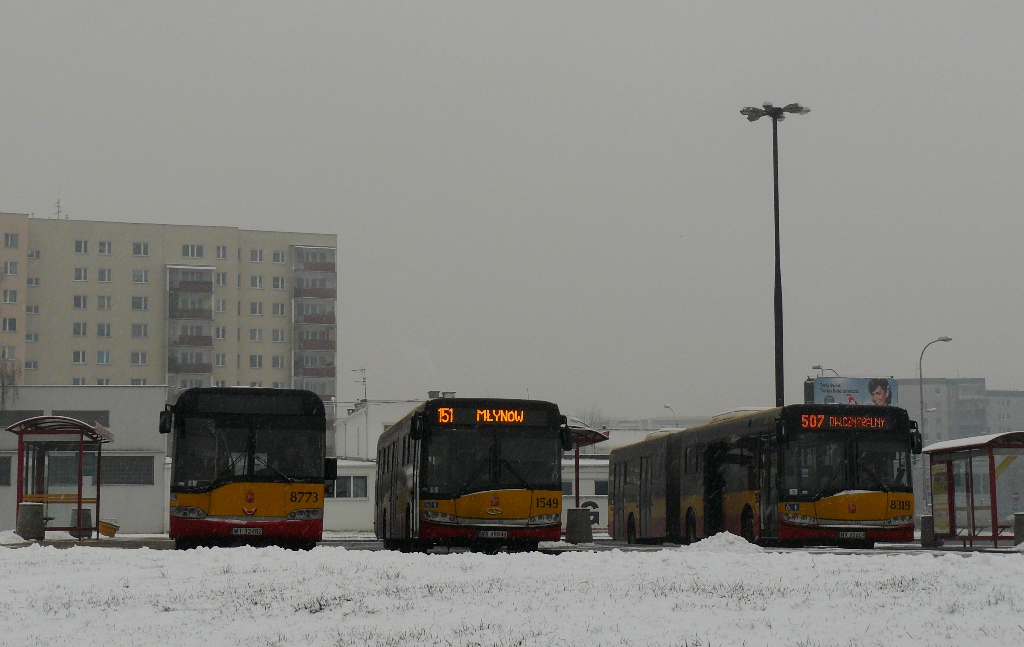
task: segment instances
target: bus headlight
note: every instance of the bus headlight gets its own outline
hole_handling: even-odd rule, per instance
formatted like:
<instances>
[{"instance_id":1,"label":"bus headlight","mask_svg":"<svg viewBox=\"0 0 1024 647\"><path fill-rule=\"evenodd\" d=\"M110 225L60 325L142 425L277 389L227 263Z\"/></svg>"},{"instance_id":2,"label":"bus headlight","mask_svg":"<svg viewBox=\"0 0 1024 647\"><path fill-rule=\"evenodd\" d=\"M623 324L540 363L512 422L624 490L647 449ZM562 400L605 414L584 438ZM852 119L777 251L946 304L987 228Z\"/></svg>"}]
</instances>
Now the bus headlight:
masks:
<instances>
[{"instance_id":1,"label":"bus headlight","mask_svg":"<svg viewBox=\"0 0 1024 647\"><path fill-rule=\"evenodd\" d=\"M421 518L427 521L442 523L456 523L457 519L454 515L430 510L421 510Z\"/></svg>"},{"instance_id":2,"label":"bus headlight","mask_svg":"<svg viewBox=\"0 0 1024 647\"><path fill-rule=\"evenodd\" d=\"M892 517L887 520L888 525L909 525L913 523L913 516L901 516L899 517Z\"/></svg>"},{"instance_id":3,"label":"bus headlight","mask_svg":"<svg viewBox=\"0 0 1024 647\"><path fill-rule=\"evenodd\" d=\"M206 512L199 508L194 507L175 506L169 508L170 516L187 519L202 519L206 517Z\"/></svg>"},{"instance_id":4,"label":"bus headlight","mask_svg":"<svg viewBox=\"0 0 1024 647\"><path fill-rule=\"evenodd\" d=\"M287 515L287 519L292 520L314 520L323 518L323 508L316 508L314 509L297 509L292 511Z\"/></svg>"},{"instance_id":5,"label":"bus headlight","mask_svg":"<svg viewBox=\"0 0 1024 647\"><path fill-rule=\"evenodd\" d=\"M530 517L527 524L552 524L561 521L561 515L557 513L553 514L547 514Z\"/></svg>"},{"instance_id":6,"label":"bus headlight","mask_svg":"<svg viewBox=\"0 0 1024 647\"><path fill-rule=\"evenodd\" d=\"M816 518L811 516L799 514L787 513L782 513L781 516L783 520L789 523L797 524L812 525L817 523Z\"/></svg>"}]
</instances>

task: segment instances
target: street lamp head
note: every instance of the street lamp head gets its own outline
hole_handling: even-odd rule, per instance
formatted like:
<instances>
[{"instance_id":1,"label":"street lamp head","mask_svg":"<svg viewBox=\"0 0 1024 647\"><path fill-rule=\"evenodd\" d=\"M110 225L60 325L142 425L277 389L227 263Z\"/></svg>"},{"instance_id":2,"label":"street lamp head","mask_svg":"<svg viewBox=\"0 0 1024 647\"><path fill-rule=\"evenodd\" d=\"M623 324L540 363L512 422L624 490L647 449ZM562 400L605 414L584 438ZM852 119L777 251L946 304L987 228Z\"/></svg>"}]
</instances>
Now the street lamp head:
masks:
<instances>
[{"instance_id":1,"label":"street lamp head","mask_svg":"<svg viewBox=\"0 0 1024 647\"><path fill-rule=\"evenodd\" d=\"M759 108L753 107L745 107L740 111L742 115L746 116L749 121L753 122L757 120L761 117L766 115L768 113L764 110Z\"/></svg>"},{"instance_id":2,"label":"street lamp head","mask_svg":"<svg viewBox=\"0 0 1024 647\"><path fill-rule=\"evenodd\" d=\"M789 104L782 108L783 111L789 113L802 114L806 114L810 112L809 108L804 107L797 103Z\"/></svg>"},{"instance_id":3,"label":"street lamp head","mask_svg":"<svg viewBox=\"0 0 1024 647\"><path fill-rule=\"evenodd\" d=\"M947 336L942 336L937 339L937 341L943 342L947 342L952 341L952 338Z\"/></svg>"},{"instance_id":4,"label":"street lamp head","mask_svg":"<svg viewBox=\"0 0 1024 647\"><path fill-rule=\"evenodd\" d=\"M820 365L815 365L811 367L814 370L823 370L823 367Z\"/></svg>"}]
</instances>

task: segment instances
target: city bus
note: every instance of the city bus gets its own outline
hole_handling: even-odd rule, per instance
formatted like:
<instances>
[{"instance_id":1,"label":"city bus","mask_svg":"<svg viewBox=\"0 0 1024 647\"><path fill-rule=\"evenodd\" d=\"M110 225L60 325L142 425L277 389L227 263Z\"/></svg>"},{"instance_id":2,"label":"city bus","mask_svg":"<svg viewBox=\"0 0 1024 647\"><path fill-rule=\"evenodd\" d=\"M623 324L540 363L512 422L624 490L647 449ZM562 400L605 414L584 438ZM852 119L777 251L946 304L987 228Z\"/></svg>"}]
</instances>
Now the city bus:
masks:
<instances>
[{"instance_id":1,"label":"city bus","mask_svg":"<svg viewBox=\"0 0 1024 647\"><path fill-rule=\"evenodd\" d=\"M324 404L317 394L301 390L232 387L224 388L195 388L184 391L173 405L167 405L160 417L160 432L171 434L170 536L179 550L202 545L272 544L308 549L322 539L325 480L336 479L336 460L326 458L326 420Z\"/></svg>"},{"instance_id":2,"label":"city bus","mask_svg":"<svg viewBox=\"0 0 1024 647\"><path fill-rule=\"evenodd\" d=\"M675 432L651 435L647 440L612 450L609 461L609 535L631 543L668 541L686 544L726 531L760 544L817 544L872 548L875 541L906 542L914 540L914 500L911 477L911 455L921 453L921 434L904 409L888 406L802 404L762 410L745 410L715 417L709 424Z\"/></svg>"},{"instance_id":3,"label":"city bus","mask_svg":"<svg viewBox=\"0 0 1024 647\"><path fill-rule=\"evenodd\" d=\"M492 553L504 546L511 551L536 549L539 541L558 541L561 536L562 489L561 466L562 452L572 447L570 431L556 404L542 401L513 399L437 398L426 401L385 431L378 441L374 532L387 549L426 550L437 545L466 547Z\"/></svg>"}]
</instances>

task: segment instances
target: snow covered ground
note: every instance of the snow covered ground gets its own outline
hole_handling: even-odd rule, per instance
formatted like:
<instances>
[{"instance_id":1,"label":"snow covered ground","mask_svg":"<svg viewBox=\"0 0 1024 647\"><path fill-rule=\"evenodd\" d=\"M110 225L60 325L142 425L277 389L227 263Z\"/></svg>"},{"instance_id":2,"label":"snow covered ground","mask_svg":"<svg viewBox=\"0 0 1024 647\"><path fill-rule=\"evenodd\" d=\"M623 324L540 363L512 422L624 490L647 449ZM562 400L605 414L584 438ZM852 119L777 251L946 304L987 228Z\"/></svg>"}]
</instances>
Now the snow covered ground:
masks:
<instances>
[{"instance_id":1,"label":"snow covered ground","mask_svg":"<svg viewBox=\"0 0 1024 647\"><path fill-rule=\"evenodd\" d=\"M560 554L406 554L319 547L309 552L248 548L172 551L42 547L0 548L0 645L235 645L254 647L274 645L578 645L582 646L717 645L908 645L1024 645L1024 554L831 554L765 551L724 533L688 547L642 552L576 552ZM10 544L16 537L0 532L0 543Z\"/></svg>"}]
</instances>

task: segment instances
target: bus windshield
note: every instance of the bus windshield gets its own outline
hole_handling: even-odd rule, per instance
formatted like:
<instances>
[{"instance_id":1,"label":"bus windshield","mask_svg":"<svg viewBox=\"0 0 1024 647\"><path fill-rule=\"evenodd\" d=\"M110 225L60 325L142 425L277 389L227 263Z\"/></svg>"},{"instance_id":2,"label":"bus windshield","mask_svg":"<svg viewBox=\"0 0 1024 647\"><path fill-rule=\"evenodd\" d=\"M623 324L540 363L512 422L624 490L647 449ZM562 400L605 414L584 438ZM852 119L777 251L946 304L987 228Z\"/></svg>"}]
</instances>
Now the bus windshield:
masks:
<instances>
[{"instance_id":1,"label":"bus windshield","mask_svg":"<svg viewBox=\"0 0 1024 647\"><path fill-rule=\"evenodd\" d=\"M884 435L877 433L849 434L845 432L815 432L795 435L784 449L783 496L815 499L851 490L890 491L910 492L909 439L906 434L890 433Z\"/></svg>"},{"instance_id":2,"label":"bus windshield","mask_svg":"<svg viewBox=\"0 0 1024 647\"><path fill-rule=\"evenodd\" d=\"M176 440L173 482L179 487L198 488L235 481L305 482L323 479L323 430L310 425L307 418L262 416L248 420L234 416L230 418L197 417L187 418Z\"/></svg>"},{"instance_id":3,"label":"bus windshield","mask_svg":"<svg viewBox=\"0 0 1024 647\"><path fill-rule=\"evenodd\" d=\"M497 426L489 426L485 429L471 428L435 428L425 441L425 458L423 479L424 495L434 498L448 497L455 498L469 493L497 489L560 489L560 445L557 430L545 428L532 428Z\"/></svg>"}]
</instances>

